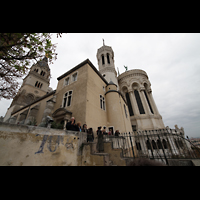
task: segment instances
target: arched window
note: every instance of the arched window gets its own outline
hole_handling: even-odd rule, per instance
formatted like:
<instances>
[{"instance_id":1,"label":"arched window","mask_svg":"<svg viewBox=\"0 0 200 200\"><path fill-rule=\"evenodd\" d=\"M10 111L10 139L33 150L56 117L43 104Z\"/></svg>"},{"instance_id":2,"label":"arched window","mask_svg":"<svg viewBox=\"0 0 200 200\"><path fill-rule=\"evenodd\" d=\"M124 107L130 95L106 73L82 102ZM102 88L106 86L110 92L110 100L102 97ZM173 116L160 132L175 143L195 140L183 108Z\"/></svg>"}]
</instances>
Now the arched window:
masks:
<instances>
[{"instance_id":1,"label":"arched window","mask_svg":"<svg viewBox=\"0 0 200 200\"><path fill-rule=\"evenodd\" d=\"M110 64L110 60L108 52L107 54L107 60L108 64Z\"/></svg>"},{"instance_id":2,"label":"arched window","mask_svg":"<svg viewBox=\"0 0 200 200\"><path fill-rule=\"evenodd\" d=\"M43 71L41 71L40 75L43 75Z\"/></svg>"},{"instance_id":3,"label":"arched window","mask_svg":"<svg viewBox=\"0 0 200 200\"><path fill-rule=\"evenodd\" d=\"M164 148L164 149L168 149L166 140L164 139L162 140Z\"/></svg>"},{"instance_id":4,"label":"arched window","mask_svg":"<svg viewBox=\"0 0 200 200\"><path fill-rule=\"evenodd\" d=\"M36 81L35 86L36 87L37 87L38 81Z\"/></svg>"},{"instance_id":5,"label":"arched window","mask_svg":"<svg viewBox=\"0 0 200 200\"><path fill-rule=\"evenodd\" d=\"M106 64L105 63L104 59L104 55L102 55L102 65Z\"/></svg>"},{"instance_id":6,"label":"arched window","mask_svg":"<svg viewBox=\"0 0 200 200\"><path fill-rule=\"evenodd\" d=\"M151 150L151 145L148 139L146 143L148 149Z\"/></svg>"},{"instance_id":7,"label":"arched window","mask_svg":"<svg viewBox=\"0 0 200 200\"><path fill-rule=\"evenodd\" d=\"M142 150L141 147L141 146L140 142L136 142L136 146L137 150Z\"/></svg>"},{"instance_id":8,"label":"arched window","mask_svg":"<svg viewBox=\"0 0 200 200\"><path fill-rule=\"evenodd\" d=\"M157 145L159 149L162 149L162 145L160 140L158 138L157 143Z\"/></svg>"},{"instance_id":9,"label":"arched window","mask_svg":"<svg viewBox=\"0 0 200 200\"><path fill-rule=\"evenodd\" d=\"M129 95L128 91L126 94L126 98L129 111L130 116L133 116L134 115L131 103L129 96Z\"/></svg>"},{"instance_id":10,"label":"arched window","mask_svg":"<svg viewBox=\"0 0 200 200\"><path fill-rule=\"evenodd\" d=\"M156 144L154 140L152 140L152 143L153 149L157 149L157 148Z\"/></svg>"},{"instance_id":11,"label":"arched window","mask_svg":"<svg viewBox=\"0 0 200 200\"><path fill-rule=\"evenodd\" d=\"M145 90L144 89L144 93L148 103L150 109L152 114L154 114L154 113L149 100L147 94Z\"/></svg>"},{"instance_id":12,"label":"arched window","mask_svg":"<svg viewBox=\"0 0 200 200\"><path fill-rule=\"evenodd\" d=\"M125 103L124 105L124 109L126 118L127 118L127 113Z\"/></svg>"},{"instance_id":13,"label":"arched window","mask_svg":"<svg viewBox=\"0 0 200 200\"><path fill-rule=\"evenodd\" d=\"M136 90L134 90L134 92L137 103L140 113L141 114L145 114L145 113L140 97L139 92Z\"/></svg>"}]
</instances>

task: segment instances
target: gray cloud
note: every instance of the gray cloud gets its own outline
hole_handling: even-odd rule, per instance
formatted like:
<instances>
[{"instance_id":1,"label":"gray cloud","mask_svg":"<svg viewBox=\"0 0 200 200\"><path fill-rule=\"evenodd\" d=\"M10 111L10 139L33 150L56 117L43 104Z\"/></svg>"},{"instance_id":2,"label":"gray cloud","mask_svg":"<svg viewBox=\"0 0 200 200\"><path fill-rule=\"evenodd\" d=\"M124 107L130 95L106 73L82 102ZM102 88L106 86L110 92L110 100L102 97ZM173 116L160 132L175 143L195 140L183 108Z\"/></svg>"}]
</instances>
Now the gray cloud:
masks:
<instances>
[{"instance_id":1,"label":"gray cloud","mask_svg":"<svg viewBox=\"0 0 200 200\"><path fill-rule=\"evenodd\" d=\"M199 77L200 71L200 34L193 34L183 33L179 34L165 33L161 34L159 33L153 34L155 33L139 33L135 34L119 33L110 34L106 33L94 34L63 34L62 38L53 37L53 43L58 43L57 48L58 58L51 67L50 65L52 77L50 86L54 89L56 89L57 83L57 77L61 75L87 58L98 68L96 56L97 50L99 48L103 45L102 38L105 40L105 44L112 47L114 52L115 66L119 68L120 73L125 72L124 65L128 66L128 69L141 69L147 72L152 85L152 89L154 98L159 111L163 118L164 124L172 128L174 128L175 123L180 127L184 127L186 134L190 137L200 137L199 129L200 127L200 108L199 104L200 100L200 81ZM1 107L0 114L4 116L9 105L8 101L2 100L0 102Z\"/></svg>"}]
</instances>

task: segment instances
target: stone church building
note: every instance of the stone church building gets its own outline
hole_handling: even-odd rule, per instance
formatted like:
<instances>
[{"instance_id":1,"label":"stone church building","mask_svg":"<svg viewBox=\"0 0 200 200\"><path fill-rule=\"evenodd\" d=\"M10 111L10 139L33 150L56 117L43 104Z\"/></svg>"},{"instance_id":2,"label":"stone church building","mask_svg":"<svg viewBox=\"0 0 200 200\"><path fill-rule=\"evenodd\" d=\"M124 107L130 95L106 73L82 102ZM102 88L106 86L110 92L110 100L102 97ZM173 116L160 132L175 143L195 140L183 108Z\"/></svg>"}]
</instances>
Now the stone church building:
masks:
<instances>
[{"instance_id":1,"label":"stone church building","mask_svg":"<svg viewBox=\"0 0 200 200\"><path fill-rule=\"evenodd\" d=\"M48 58L46 57L32 66L27 76L23 79L23 83L17 94L14 98L4 118L4 122L19 124L28 124L33 123L39 126L45 126L47 116L51 116L55 122L63 124L63 129L72 116L76 118L76 122L80 121L83 126L84 122L96 132L98 126L106 127L106 129L112 128L114 133L117 129L121 132L131 132L137 130L145 130L164 129L165 127L152 95L151 83L146 72L139 69L134 69L126 71L118 76L115 68L114 55L112 48L103 44L104 45L97 50L98 69L87 59L71 69L57 78L58 82L56 90L52 90L49 86L51 73L48 63Z\"/></svg>"}]
</instances>

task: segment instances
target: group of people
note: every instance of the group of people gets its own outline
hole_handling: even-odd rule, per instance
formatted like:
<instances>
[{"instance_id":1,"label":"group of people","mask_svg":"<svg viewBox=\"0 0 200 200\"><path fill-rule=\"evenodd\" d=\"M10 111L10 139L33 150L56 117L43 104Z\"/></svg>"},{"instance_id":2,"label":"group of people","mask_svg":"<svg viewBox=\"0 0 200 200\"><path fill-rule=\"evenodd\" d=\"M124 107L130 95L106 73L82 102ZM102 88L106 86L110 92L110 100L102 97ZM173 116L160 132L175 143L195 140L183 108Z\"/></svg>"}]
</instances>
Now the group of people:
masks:
<instances>
[{"instance_id":1,"label":"group of people","mask_svg":"<svg viewBox=\"0 0 200 200\"><path fill-rule=\"evenodd\" d=\"M83 124L82 128L81 125L80 121L79 123L78 121L76 125L75 120L75 119L73 116L70 121L66 124L66 129L69 130L82 132L86 132L87 134L87 142L93 142L94 138L93 129L91 128L87 129L87 124Z\"/></svg>"},{"instance_id":2,"label":"group of people","mask_svg":"<svg viewBox=\"0 0 200 200\"><path fill-rule=\"evenodd\" d=\"M92 142L94 141L94 137L93 130L92 128L87 128L87 124L83 124L82 128L80 122L75 123L75 119L73 116L70 121L66 124L66 129L69 130L82 132L86 132L87 134L87 142ZM101 146L101 144L103 141L103 135L113 135L113 133L112 129L109 129L109 132L106 132L106 128L104 126L103 130L101 130L102 126L98 127L97 131L98 141L98 146ZM119 130L116 130L115 132L115 136L119 136ZM102 149L101 147L100 149Z\"/></svg>"}]
</instances>

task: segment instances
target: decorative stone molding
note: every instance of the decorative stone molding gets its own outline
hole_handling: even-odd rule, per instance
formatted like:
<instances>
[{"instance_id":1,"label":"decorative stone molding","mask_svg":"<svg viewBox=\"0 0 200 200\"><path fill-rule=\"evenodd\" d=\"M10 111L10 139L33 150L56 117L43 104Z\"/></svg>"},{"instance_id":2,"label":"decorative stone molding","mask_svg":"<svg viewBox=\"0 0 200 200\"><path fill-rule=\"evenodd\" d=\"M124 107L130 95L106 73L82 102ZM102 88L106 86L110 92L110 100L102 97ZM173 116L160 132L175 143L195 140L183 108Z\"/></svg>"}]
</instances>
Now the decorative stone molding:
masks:
<instances>
[{"instance_id":1,"label":"decorative stone molding","mask_svg":"<svg viewBox=\"0 0 200 200\"><path fill-rule=\"evenodd\" d=\"M117 75L117 74L116 70L112 67L106 67L98 71L102 74L106 72L111 72L115 73L116 77Z\"/></svg>"},{"instance_id":2,"label":"decorative stone molding","mask_svg":"<svg viewBox=\"0 0 200 200\"><path fill-rule=\"evenodd\" d=\"M111 47L109 46L102 46L102 47L98 49L97 54L101 54L99 53L107 51L112 53L112 58L114 55L114 53Z\"/></svg>"},{"instance_id":3,"label":"decorative stone molding","mask_svg":"<svg viewBox=\"0 0 200 200\"><path fill-rule=\"evenodd\" d=\"M140 119L150 119L148 118L157 119L162 119L162 116L161 115L157 115L153 114L155 115L139 115L135 116L134 114L134 116L130 116L131 120Z\"/></svg>"},{"instance_id":4,"label":"decorative stone molding","mask_svg":"<svg viewBox=\"0 0 200 200\"><path fill-rule=\"evenodd\" d=\"M137 69L133 69L135 70L130 70L125 72L121 74L118 78L119 83L124 80L129 78L138 76L141 77L145 77L143 78L148 79L148 77L145 71Z\"/></svg>"},{"instance_id":5,"label":"decorative stone molding","mask_svg":"<svg viewBox=\"0 0 200 200\"><path fill-rule=\"evenodd\" d=\"M146 87L140 87L139 90L140 92L146 89L144 88Z\"/></svg>"},{"instance_id":6,"label":"decorative stone molding","mask_svg":"<svg viewBox=\"0 0 200 200\"><path fill-rule=\"evenodd\" d=\"M152 89L150 88L148 88L147 91L148 93L152 93Z\"/></svg>"}]
</instances>

